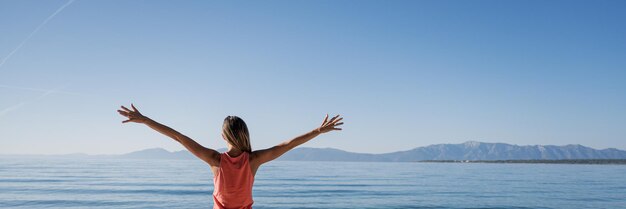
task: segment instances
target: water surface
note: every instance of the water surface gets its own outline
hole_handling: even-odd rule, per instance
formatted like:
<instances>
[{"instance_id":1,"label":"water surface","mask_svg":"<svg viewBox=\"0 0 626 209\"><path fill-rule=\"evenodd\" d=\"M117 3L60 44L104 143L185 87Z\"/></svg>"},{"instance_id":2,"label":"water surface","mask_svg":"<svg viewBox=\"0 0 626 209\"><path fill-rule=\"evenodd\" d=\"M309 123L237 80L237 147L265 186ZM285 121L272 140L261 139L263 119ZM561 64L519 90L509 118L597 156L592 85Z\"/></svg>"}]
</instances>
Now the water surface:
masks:
<instances>
[{"instance_id":1,"label":"water surface","mask_svg":"<svg viewBox=\"0 0 626 209\"><path fill-rule=\"evenodd\" d=\"M302 162L276 161L262 166L258 171L253 192L255 203L253 208L477 208L626 208L626 165L511 164L411 163ZM25 158L3 157L0 161L0 208L206 208L212 206L212 174L208 166L197 160L156 160Z\"/></svg>"}]
</instances>

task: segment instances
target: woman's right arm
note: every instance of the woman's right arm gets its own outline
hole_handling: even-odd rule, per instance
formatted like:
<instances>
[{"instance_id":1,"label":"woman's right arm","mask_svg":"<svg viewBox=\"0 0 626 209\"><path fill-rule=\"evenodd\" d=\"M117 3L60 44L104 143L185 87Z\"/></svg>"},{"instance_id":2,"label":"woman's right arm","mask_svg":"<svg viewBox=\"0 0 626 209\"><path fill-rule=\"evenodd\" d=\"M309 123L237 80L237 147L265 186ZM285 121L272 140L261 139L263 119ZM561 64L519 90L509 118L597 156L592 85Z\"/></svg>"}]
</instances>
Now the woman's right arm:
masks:
<instances>
[{"instance_id":1,"label":"woman's right arm","mask_svg":"<svg viewBox=\"0 0 626 209\"><path fill-rule=\"evenodd\" d=\"M327 114L321 126L309 132L279 144L273 147L267 149L259 150L252 152L251 159L255 165L259 166L264 163L271 161L279 157L290 150L302 144L307 142L323 133L326 133L335 130L343 130L337 127L343 124L343 122L338 122L344 119L339 117L341 115L338 115L328 120L328 116Z\"/></svg>"},{"instance_id":2,"label":"woman's right arm","mask_svg":"<svg viewBox=\"0 0 626 209\"><path fill-rule=\"evenodd\" d=\"M122 115L128 118L128 120L123 121L123 123L132 122L140 123L144 124L160 133L165 135L177 141L193 154L197 157L206 162L212 166L219 166L219 153L215 150L205 147L201 145L192 139L167 126L157 122L143 115L131 104L133 111L123 106L121 106L122 109L117 111Z\"/></svg>"}]
</instances>

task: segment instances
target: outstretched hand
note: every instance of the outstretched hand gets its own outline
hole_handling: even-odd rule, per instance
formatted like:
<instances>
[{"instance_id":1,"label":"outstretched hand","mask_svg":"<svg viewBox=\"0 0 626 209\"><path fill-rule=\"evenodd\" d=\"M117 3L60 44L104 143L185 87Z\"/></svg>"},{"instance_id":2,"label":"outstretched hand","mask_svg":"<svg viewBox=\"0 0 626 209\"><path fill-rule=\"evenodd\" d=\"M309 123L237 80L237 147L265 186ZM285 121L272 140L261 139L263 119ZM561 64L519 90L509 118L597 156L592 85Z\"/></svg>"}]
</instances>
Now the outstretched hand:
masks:
<instances>
[{"instance_id":1,"label":"outstretched hand","mask_svg":"<svg viewBox=\"0 0 626 209\"><path fill-rule=\"evenodd\" d=\"M337 115L332 118L329 121L328 118L328 114L327 114L321 126L317 129L320 133L324 133L335 130L341 130L343 129L336 127L344 124L342 123L344 122L338 122L340 121L344 118L342 117L338 117L341 115Z\"/></svg>"},{"instance_id":2,"label":"outstretched hand","mask_svg":"<svg viewBox=\"0 0 626 209\"><path fill-rule=\"evenodd\" d=\"M143 116L133 104L131 104L131 108L134 110L131 110L123 106L122 105L120 110L117 110L119 114L128 118L127 120L122 121L122 123L132 122L141 123L145 123L143 122L147 121L147 117Z\"/></svg>"}]
</instances>

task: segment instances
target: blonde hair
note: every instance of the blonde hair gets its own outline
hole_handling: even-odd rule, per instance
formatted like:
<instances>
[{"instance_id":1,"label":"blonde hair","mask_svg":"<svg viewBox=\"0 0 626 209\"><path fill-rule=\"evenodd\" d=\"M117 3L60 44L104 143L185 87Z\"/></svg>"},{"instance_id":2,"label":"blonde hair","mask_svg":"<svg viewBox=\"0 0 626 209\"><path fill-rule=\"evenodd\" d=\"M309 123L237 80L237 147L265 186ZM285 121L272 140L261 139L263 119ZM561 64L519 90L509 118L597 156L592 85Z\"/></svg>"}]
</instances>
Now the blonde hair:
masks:
<instances>
[{"instance_id":1,"label":"blonde hair","mask_svg":"<svg viewBox=\"0 0 626 209\"><path fill-rule=\"evenodd\" d=\"M241 151L251 153L251 147L249 133L246 123L240 118L236 116L227 116L224 120L222 132L227 142L232 146Z\"/></svg>"}]
</instances>

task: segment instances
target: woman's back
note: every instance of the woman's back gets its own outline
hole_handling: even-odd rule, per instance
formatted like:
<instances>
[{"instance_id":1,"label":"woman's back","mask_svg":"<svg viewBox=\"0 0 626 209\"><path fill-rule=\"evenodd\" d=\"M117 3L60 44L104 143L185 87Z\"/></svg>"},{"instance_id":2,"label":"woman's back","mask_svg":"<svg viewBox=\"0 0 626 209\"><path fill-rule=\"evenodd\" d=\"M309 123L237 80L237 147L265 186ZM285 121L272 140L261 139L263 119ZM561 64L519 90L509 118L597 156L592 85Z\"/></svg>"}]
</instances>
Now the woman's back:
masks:
<instances>
[{"instance_id":1,"label":"woman's back","mask_svg":"<svg viewBox=\"0 0 626 209\"><path fill-rule=\"evenodd\" d=\"M254 181L254 176L250 167L249 160L249 153L245 152L236 157L232 157L225 152L220 154L220 163L218 171L214 176L214 190L213 194L214 204L214 209L238 209L251 208L253 203L252 194L252 188Z\"/></svg>"}]
</instances>

